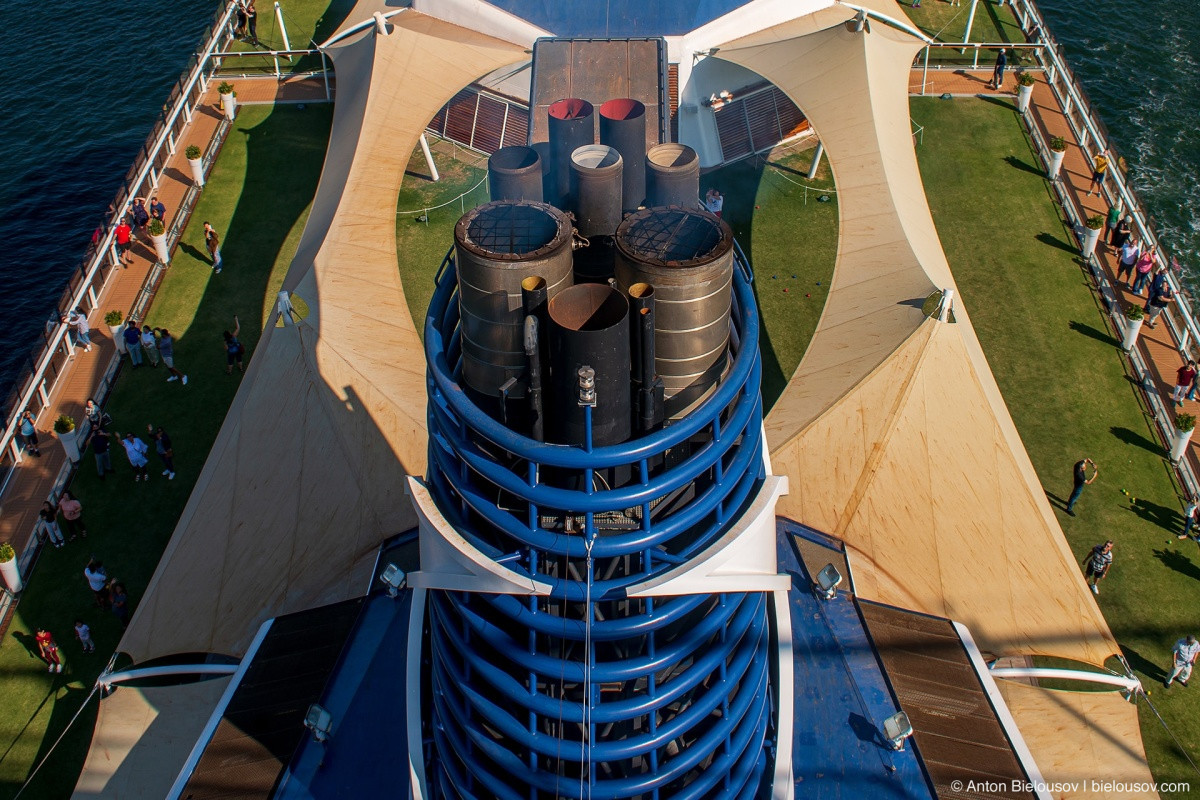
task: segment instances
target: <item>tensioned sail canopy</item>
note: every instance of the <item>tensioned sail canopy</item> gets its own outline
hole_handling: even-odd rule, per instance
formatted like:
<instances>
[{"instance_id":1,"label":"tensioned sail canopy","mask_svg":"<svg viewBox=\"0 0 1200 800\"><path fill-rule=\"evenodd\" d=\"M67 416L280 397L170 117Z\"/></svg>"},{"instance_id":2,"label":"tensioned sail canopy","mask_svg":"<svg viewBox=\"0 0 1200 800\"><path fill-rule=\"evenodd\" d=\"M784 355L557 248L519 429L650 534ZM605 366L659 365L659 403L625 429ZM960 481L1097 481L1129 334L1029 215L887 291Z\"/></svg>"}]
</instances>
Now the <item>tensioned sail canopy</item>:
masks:
<instances>
[{"instance_id":1,"label":"tensioned sail canopy","mask_svg":"<svg viewBox=\"0 0 1200 800\"><path fill-rule=\"evenodd\" d=\"M403 172L427 122L454 94L479 76L525 57L520 47L408 10L391 18L388 36L372 27L346 44L329 49L339 79L330 148L311 213L285 284L309 305L310 314L296 326L267 328L164 557L119 647L138 661L179 652L211 652L241 656L261 622L275 616L356 596L367 589L378 544L385 538L415 526L415 517L404 491L406 474L424 474L426 456L424 358L397 269L395 207Z\"/></svg>"},{"instance_id":2,"label":"tensioned sail canopy","mask_svg":"<svg viewBox=\"0 0 1200 800\"><path fill-rule=\"evenodd\" d=\"M775 470L790 477L791 495L780 499L779 512L846 541L858 593L866 598L956 619L968 625L984 650L999 654L1045 654L1100 664L1118 648L1085 586L998 390L962 303L955 304L955 323L926 322L921 306L934 289L954 286L923 192L909 124L907 78L921 41L876 21L867 32L840 23L811 34L811 19L783 24L721 47L718 56L755 71L780 87L805 112L826 147L839 192L839 249L828 300L808 352L765 423Z\"/></svg>"}]
</instances>

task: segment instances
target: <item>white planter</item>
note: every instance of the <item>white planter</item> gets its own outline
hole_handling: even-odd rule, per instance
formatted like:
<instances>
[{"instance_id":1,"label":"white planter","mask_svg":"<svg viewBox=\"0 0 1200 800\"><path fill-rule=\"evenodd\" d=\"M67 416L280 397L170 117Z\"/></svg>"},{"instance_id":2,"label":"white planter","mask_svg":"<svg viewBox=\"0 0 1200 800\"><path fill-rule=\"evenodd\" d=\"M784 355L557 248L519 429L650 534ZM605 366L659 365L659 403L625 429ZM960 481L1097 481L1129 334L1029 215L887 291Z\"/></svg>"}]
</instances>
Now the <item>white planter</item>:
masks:
<instances>
[{"instance_id":1,"label":"white planter","mask_svg":"<svg viewBox=\"0 0 1200 800\"><path fill-rule=\"evenodd\" d=\"M17 560L15 559L5 562L0 562L0 576L10 591L15 594L22 590L23 585Z\"/></svg>"},{"instance_id":2,"label":"white planter","mask_svg":"<svg viewBox=\"0 0 1200 800\"><path fill-rule=\"evenodd\" d=\"M1032 93L1034 86L1019 85L1017 93L1017 108L1020 113L1025 113L1029 106Z\"/></svg>"},{"instance_id":3,"label":"white planter","mask_svg":"<svg viewBox=\"0 0 1200 800\"><path fill-rule=\"evenodd\" d=\"M1048 177L1051 179L1057 179L1065 157L1065 151L1057 151L1051 150L1051 159L1048 171Z\"/></svg>"},{"instance_id":4,"label":"white planter","mask_svg":"<svg viewBox=\"0 0 1200 800\"><path fill-rule=\"evenodd\" d=\"M203 187L205 183L204 177L203 158L197 158L195 159L188 159L188 163L191 170L193 180L196 186Z\"/></svg>"},{"instance_id":5,"label":"white planter","mask_svg":"<svg viewBox=\"0 0 1200 800\"><path fill-rule=\"evenodd\" d=\"M1085 259L1093 255L1095 251L1102 229L1092 229L1085 226L1082 247L1082 254Z\"/></svg>"},{"instance_id":6,"label":"white planter","mask_svg":"<svg viewBox=\"0 0 1200 800\"><path fill-rule=\"evenodd\" d=\"M1178 463L1183 457L1186 451L1192 435L1193 430L1183 431L1176 430L1170 453L1170 460L1174 463Z\"/></svg>"},{"instance_id":7,"label":"white planter","mask_svg":"<svg viewBox=\"0 0 1200 800\"><path fill-rule=\"evenodd\" d=\"M79 462L81 457L78 440L78 427L74 430L67 433L56 433L67 455L68 459L74 463Z\"/></svg>"},{"instance_id":8,"label":"white planter","mask_svg":"<svg viewBox=\"0 0 1200 800\"><path fill-rule=\"evenodd\" d=\"M1135 345L1144 322L1144 318L1140 318L1136 320L1130 320L1126 317L1124 335L1122 345L1123 350L1127 353L1131 352Z\"/></svg>"},{"instance_id":9,"label":"white planter","mask_svg":"<svg viewBox=\"0 0 1200 800\"><path fill-rule=\"evenodd\" d=\"M153 244L158 261L164 265L169 264L170 258L166 233L158 236L151 235L150 238Z\"/></svg>"},{"instance_id":10,"label":"white planter","mask_svg":"<svg viewBox=\"0 0 1200 800\"><path fill-rule=\"evenodd\" d=\"M123 355L127 353L127 350L123 335L125 326L123 323L118 325L109 325L108 327L112 336L118 354Z\"/></svg>"},{"instance_id":11,"label":"white planter","mask_svg":"<svg viewBox=\"0 0 1200 800\"><path fill-rule=\"evenodd\" d=\"M236 113L236 97L231 93L220 95L222 108L225 116L228 120L233 121Z\"/></svg>"}]
</instances>

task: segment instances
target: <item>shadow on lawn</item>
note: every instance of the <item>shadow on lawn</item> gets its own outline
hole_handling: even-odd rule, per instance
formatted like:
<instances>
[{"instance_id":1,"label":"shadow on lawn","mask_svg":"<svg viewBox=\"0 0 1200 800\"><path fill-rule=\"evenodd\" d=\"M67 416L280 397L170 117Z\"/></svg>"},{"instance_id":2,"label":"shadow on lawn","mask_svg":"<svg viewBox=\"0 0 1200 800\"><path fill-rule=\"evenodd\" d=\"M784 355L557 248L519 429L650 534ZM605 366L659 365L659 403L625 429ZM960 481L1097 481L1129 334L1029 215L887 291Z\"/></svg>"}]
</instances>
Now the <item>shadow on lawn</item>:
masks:
<instances>
[{"instance_id":1,"label":"shadow on lawn","mask_svg":"<svg viewBox=\"0 0 1200 800\"><path fill-rule=\"evenodd\" d=\"M1174 509L1139 498L1134 498L1131 503L1130 510L1141 518L1173 533L1183 525L1182 515Z\"/></svg>"},{"instance_id":2,"label":"shadow on lawn","mask_svg":"<svg viewBox=\"0 0 1200 800\"><path fill-rule=\"evenodd\" d=\"M1120 647L1125 658L1129 665L1132 669L1145 675L1149 678L1156 681L1163 681L1166 677L1166 673L1159 665L1146 659L1139 653L1126 645L1122 644Z\"/></svg>"},{"instance_id":3,"label":"shadow on lawn","mask_svg":"<svg viewBox=\"0 0 1200 800\"><path fill-rule=\"evenodd\" d=\"M1164 457L1167 455L1166 451L1160 444L1145 437L1145 436L1126 428L1117 426L1110 427L1110 433L1124 443L1139 447L1157 456Z\"/></svg>"},{"instance_id":4,"label":"shadow on lawn","mask_svg":"<svg viewBox=\"0 0 1200 800\"><path fill-rule=\"evenodd\" d=\"M1045 175L1045 171L1034 165L1032 165L1014 156L1011 155L1004 158L1004 161L1014 168L1023 171L1036 175L1040 177Z\"/></svg>"},{"instance_id":5,"label":"shadow on lawn","mask_svg":"<svg viewBox=\"0 0 1200 800\"><path fill-rule=\"evenodd\" d=\"M1074 254L1078 253L1076 247L1060 239L1049 233L1041 233L1033 237L1038 241L1046 245Z\"/></svg>"},{"instance_id":6,"label":"shadow on lawn","mask_svg":"<svg viewBox=\"0 0 1200 800\"><path fill-rule=\"evenodd\" d=\"M1200 567L1186 555L1177 549L1172 550L1162 549L1152 551L1154 556L1160 560L1165 566L1185 576L1200 581Z\"/></svg>"},{"instance_id":7,"label":"shadow on lawn","mask_svg":"<svg viewBox=\"0 0 1200 800\"><path fill-rule=\"evenodd\" d=\"M1094 339L1104 344L1114 346L1119 344L1118 340L1106 332L1080 322L1074 321L1070 321L1069 326L1071 330Z\"/></svg>"}]
</instances>

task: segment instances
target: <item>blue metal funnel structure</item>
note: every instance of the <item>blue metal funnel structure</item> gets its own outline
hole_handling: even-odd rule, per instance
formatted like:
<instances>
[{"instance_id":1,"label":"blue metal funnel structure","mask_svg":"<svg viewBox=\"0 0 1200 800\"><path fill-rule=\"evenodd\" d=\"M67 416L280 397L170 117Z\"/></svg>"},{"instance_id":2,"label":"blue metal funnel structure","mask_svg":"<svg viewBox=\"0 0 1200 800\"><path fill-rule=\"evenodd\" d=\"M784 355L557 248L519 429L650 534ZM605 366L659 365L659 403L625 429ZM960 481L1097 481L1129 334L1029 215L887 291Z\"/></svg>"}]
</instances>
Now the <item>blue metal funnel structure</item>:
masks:
<instances>
[{"instance_id":1,"label":"blue metal funnel structure","mask_svg":"<svg viewBox=\"0 0 1200 800\"><path fill-rule=\"evenodd\" d=\"M774 505L780 481L768 475L761 424L759 322L749 270L739 251L733 267L729 367L714 391L681 418L617 444L592 445L589 398L580 397L588 434L582 444L553 444L531 439L491 409L487 414L463 388L459 285L453 250L441 269L425 326L430 443L428 483L413 494L422 518L422 584L428 591L423 721L428 789L434 797L539 800L553 798L753 798L770 791L775 731L770 591L780 588L775 574ZM747 555L746 538L756 536L759 544Z\"/></svg>"}]
</instances>

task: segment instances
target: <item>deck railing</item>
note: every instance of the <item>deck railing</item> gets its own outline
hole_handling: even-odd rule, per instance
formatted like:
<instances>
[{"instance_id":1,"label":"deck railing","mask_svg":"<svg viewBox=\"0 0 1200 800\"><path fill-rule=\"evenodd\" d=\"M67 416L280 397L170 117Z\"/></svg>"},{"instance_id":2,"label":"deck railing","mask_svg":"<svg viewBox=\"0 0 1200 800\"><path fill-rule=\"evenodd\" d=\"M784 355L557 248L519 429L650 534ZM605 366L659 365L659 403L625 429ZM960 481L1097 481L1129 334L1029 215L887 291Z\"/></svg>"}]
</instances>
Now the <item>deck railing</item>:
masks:
<instances>
[{"instance_id":1,"label":"deck railing","mask_svg":"<svg viewBox=\"0 0 1200 800\"><path fill-rule=\"evenodd\" d=\"M1056 42L1033 0L1008 0L1022 28L1038 47L1036 53L1047 82L1061 106L1073 134L1088 159L1101 152L1116 153L1116 149L1093 106L1062 55L1062 46ZM1147 211L1119 168L1112 168L1101 188L1102 195L1110 206L1120 205L1123 214L1133 217L1135 236L1141 241L1143 250L1151 245L1157 248L1157 266L1172 266L1165 256ZM1191 299L1174 268L1167 268L1167 280L1177 300L1162 314L1173 342L1183 358L1195 358L1200 333ZM1174 415L1162 399L1148 363L1135 346L1129 355L1133 368L1168 449L1174 438ZM1088 261L1118 332L1123 332L1127 322L1097 256L1093 254ZM1078 234L1082 237L1085 212L1059 180L1055 180L1056 191ZM1190 498L1200 496L1200 482L1186 454L1175 466ZM1050 163L1048 143L1035 124L1028 127L1045 163Z\"/></svg>"},{"instance_id":2,"label":"deck railing","mask_svg":"<svg viewBox=\"0 0 1200 800\"><path fill-rule=\"evenodd\" d=\"M189 61L188 66L172 89L164 109L126 175L85 261L71 278L58 306L59 316L78 306L90 313L97 308L109 280L120 263L114 239L117 225L127 206L135 197L154 191L171 156L176 152L180 135L191 120L200 97L206 92L215 67L213 56L219 45L233 37L231 22L236 6L235 0L228 0L215 15L198 52ZM0 463L4 468L3 490L11 474L11 467L23 458L16 434L21 414L28 408L38 414L49 405L56 386L73 356L75 350L67 324L47 324L43 345L24 376L16 379L14 392L6 406L7 418L0 444Z\"/></svg>"}]
</instances>

